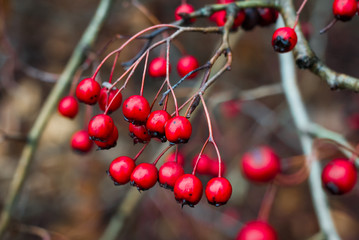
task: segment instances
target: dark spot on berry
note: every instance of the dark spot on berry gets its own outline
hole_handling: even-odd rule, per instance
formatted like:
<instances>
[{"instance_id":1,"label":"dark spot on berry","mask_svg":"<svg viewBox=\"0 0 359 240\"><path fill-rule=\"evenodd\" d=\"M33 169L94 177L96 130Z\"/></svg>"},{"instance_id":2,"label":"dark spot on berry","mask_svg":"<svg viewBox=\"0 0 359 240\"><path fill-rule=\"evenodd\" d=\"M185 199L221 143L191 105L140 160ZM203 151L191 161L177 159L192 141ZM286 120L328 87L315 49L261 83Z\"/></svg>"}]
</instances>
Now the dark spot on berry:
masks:
<instances>
[{"instance_id":1,"label":"dark spot on berry","mask_svg":"<svg viewBox=\"0 0 359 240\"><path fill-rule=\"evenodd\" d=\"M189 196L192 196L194 194L190 193L189 192Z\"/></svg>"},{"instance_id":2,"label":"dark spot on berry","mask_svg":"<svg viewBox=\"0 0 359 240\"><path fill-rule=\"evenodd\" d=\"M290 39L284 39L280 36L276 36L278 37L274 40L274 44L273 46L275 51L280 52L284 52L288 51L289 48L290 50L291 44L289 40Z\"/></svg>"},{"instance_id":3,"label":"dark spot on berry","mask_svg":"<svg viewBox=\"0 0 359 240\"><path fill-rule=\"evenodd\" d=\"M336 185L332 182L328 182L326 185L326 189L331 193L335 195L339 195L342 194L340 190L337 185Z\"/></svg>"}]
</instances>

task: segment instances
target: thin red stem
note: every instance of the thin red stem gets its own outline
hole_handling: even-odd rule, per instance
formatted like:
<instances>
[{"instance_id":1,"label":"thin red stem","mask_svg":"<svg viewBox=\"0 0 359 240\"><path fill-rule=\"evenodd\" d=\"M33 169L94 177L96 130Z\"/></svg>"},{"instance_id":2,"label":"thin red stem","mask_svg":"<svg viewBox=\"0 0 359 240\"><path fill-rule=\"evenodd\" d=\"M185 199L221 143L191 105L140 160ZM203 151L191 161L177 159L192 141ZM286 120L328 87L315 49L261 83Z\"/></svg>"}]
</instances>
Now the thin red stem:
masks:
<instances>
[{"instance_id":1,"label":"thin red stem","mask_svg":"<svg viewBox=\"0 0 359 240\"><path fill-rule=\"evenodd\" d=\"M145 79L147 67L148 63L149 51L146 51L146 55L144 56L146 56L144 66L142 80L141 85L140 96L143 96L143 92Z\"/></svg>"},{"instance_id":2,"label":"thin red stem","mask_svg":"<svg viewBox=\"0 0 359 240\"><path fill-rule=\"evenodd\" d=\"M177 100L176 96L171 85L169 81L169 59L170 45L170 41L171 40L167 39L166 44L166 80L168 87L171 91L173 98L175 107L176 115L177 116L179 116L179 114Z\"/></svg>"},{"instance_id":3,"label":"thin red stem","mask_svg":"<svg viewBox=\"0 0 359 240\"><path fill-rule=\"evenodd\" d=\"M323 34L327 32L330 28L334 26L337 21L337 20L335 17L328 25L321 30L320 29L320 34Z\"/></svg>"},{"instance_id":4,"label":"thin red stem","mask_svg":"<svg viewBox=\"0 0 359 240\"><path fill-rule=\"evenodd\" d=\"M274 200L277 188L274 184L270 184L269 186L268 184L267 190L263 199L262 202L260 210L258 214L258 218L257 219L262 221L267 222L270 214L271 209L273 205Z\"/></svg>"},{"instance_id":5,"label":"thin red stem","mask_svg":"<svg viewBox=\"0 0 359 240\"><path fill-rule=\"evenodd\" d=\"M152 109L155 103L158 98L158 97L166 83L167 83L166 80L164 80L161 86L155 96L153 101L151 105L151 108L150 108L152 112Z\"/></svg>"},{"instance_id":6,"label":"thin red stem","mask_svg":"<svg viewBox=\"0 0 359 240\"><path fill-rule=\"evenodd\" d=\"M155 160L153 163L154 166L155 164L155 167L157 163L162 156L173 146L175 145L173 144L171 144L163 150Z\"/></svg>"},{"instance_id":7,"label":"thin red stem","mask_svg":"<svg viewBox=\"0 0 359 240\"><path fill-rule=\"evenodd\" d=\"M195 174L197 167L197 166L202 155L209 141L209 139L208 137L202 148L195 163L192 173L192 175L196 175Z\"/></svg>"},{"instance_id":8,"label":"thin red stem","mask_svg":"<svg viewBox=\"0 0 359 240\"><path fill-rule=\"evenodd\" d=\"M120 52L117 52L115 56L115 57L111 71L109 79L109 81L107 82L112 83L113 74L115 69L115 67L117 63Z\"/></svg>"},{"instance_id":9,"label":"thin red stem","mask_svg":"<svg viewBox=\"0 0 359 240\"><path fill-rule=\"evenodd\" d=\"M297 25L299 20L299 16L308 0L304 0L301 5L296 14L296 18L293 28L294 30Z\"/></svg>"},{"instance_id":10,"label":"thin red stem","mask_svg":"<svg viewBox=\"0 0 359 240\"><path fill-rule=\"evenodd\" d=\"M147 146L148 146L149 142L145 144L136 155L133 159L135 162L138 158L143 152Z\"/></svg>"}]
</instances>

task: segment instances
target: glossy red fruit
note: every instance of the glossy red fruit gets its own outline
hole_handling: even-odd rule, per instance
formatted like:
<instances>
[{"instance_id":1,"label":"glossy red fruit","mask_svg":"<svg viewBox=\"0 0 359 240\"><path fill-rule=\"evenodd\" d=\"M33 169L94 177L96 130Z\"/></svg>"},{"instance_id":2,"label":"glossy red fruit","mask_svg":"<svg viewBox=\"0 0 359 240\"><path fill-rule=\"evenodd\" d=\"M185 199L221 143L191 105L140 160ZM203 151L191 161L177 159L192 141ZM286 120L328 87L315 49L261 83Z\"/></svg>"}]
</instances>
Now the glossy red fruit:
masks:
<instances>
[{"instance_id":1,"label":"glossy red fruit","mask_svg":"<svg viewBox=\"0 0 359 240\"><path fill-rule=\"evenodd\" d=\"M148 133L148 131L144 125L138 126L131 123L129 125L129 129L130 135L133 139L134 140L134 144L141 143L145 143L151 140L151 136Z\"/></svg>"},{"instance_id":2,"label":"glossy red fruit","mask_svg":"<svg viewBox=\"0 0 359 240\"><path fill-rule=\"evenodd\" d=\"M94 143L98 146L98 150L106 150L115 147L117 143L118 135L118 130L116 126L114 126L113 130L109 138L104 141L96 141L95 139Z\"/></svg>"},{"instance_id":3,"label":"glossy red fruit","mask_svg":"<svg viewBox=\"0 0 359 240\"><path fill-rule=\"evenodd\" d=\"M227 14L225 10L221 10L221 11L216 12L210 16L210 20L216 22L216 25L222 27L220 26L224 26L227 20L226 14L227 16ZM245 19L245 12L243 11L239 11L237 14L237 16L234 21L232 28L232 30L236 30L239 26L241 26Z\"/></svg>"},{"instance_id":4,"label":"glossy red fruit","mask_svg":"<svg viewBox=\"0 0 359 240\"><path fill-rule=\"evenodd\" d=\"M177 155L177 163L181 165L182 166L184 166L185 158L184 160L184 155L180 152L178 152ZM176 154L174 151L172 154L171 152L165 160L165 162L176 162Z\"/></svg>"},{"instance_id":5,"label":"glossy red fruit","mask_svg":"<svg viewBox=\"0 0 359 240\"><path fill-rule=\"evenodd\" d=\"M74 151L81 153L86 153L90 151L92 147L93 143L92 142L89 138L88 132L85 130L82 130L78 131L73 134L70 143L71 141L71 146Z\"/></svg>"},{"instance_id":6,"label":"glossy red fruit","mask_svg":"<svg viewBox=\"0 0 359 240\"><path fill-rule=\"evenodd\" d=\"M177 64L177 68L178 74L182 77L183 77L192 71L198 68L199 66L198 60L193 56L191 55L187 55L180 58ZM186 78L188 79L190 79L195 78L198 72L195 72L193 73Z\"/></svg>"},{"instance_id":7,"label":"glossy red fruit","mask_svg":"<svg viewBox=\"0 0 359 240\"><path fill-rule=\"evenodd\" d=\"M120 91L118 89L114 88L110 90L109 95L108 92L108 88L104 87L103 87L100 92L100 95L98 101L99 106L102 111L105 111L107 106L111 103L111 104L109 107L108 113L110 113L116 110L121 106L122 100L122 94L118 92ZM116 95L117 93L117 97Z\"/></svg>"},{"instance_id":8,"label":"glossy red fruit","mask_svg":"<svg viewBox=\"0 0 359 240\"><path fill-rule=\"evenodd\" d=\"M195 11L194 7L192 5L185 3L186 4L182 4L176 8L175 13L175 20L177 21L181 19L183 18L179 15L182 13L189 14ZM193 22L192 23L196 20L193 18L189 20L191 21L189 22Z\"/></svg>"},{"instance_id":9,"label":"glossy red fruit","mask_svg":"<svg viewBox=\"0 0 359 240\"><path fill-rule=\"evenodd\" d=\"M296 33L292 28L288 27L281 27L283 28L279 28L273 33L272 40L272 45L275 51L281 53L289 52L290 51L296 46L297 40L297 35Z\"/></svg>"},{"instance_id":10,"label":"glossy red fruit","mask_svg":"<svg viewBox=\"0 0 359 240\"><path fill-rule=\"evenodd\" d=\"M183 167L179 164L175 162L166 162L160 167L159 172L159 177L158 179L160 186L171 190L173 191L175 184L176 180L181 176L184 175L184 171Z\"/></svg>"},{"instance_id":11,"label":"glossy red fruit","mask_svg":"<svg viewBox=\"0 0 359 240\"><path fill-rule=\"evenodd\" d=\"M261 221L251 221L246 224L246 225L242 227L235 240L277 240L278 238L275 230L268 223Z\"/></svg>"},{"instance_id":12,"label":"glossy red fruit","mask_svg":"<svg viewBox=\"0 0 359 240\"><path fill-rule=\"evenodd\" d=\"M165 126L165 135L168 141L172 143L187 143L191 135L192 131L192 127L190 121L186 118L182 116L176 116L167 121L167 122Z\"/></svg>"},{"instance_id":13,"label":"glossy red fruit","mask_svg":"<svg viewBox=\"0 0 359 240\"><path fill-rule=\"evenodd\" d=\"M259 14L260 18L259 23L261 26L267 26L271 24L275 23L278 17L278 12L276 9L272 8L257 8L257 10Z\"/></svg>"},{"instance_id":14,"label":"glossy red fruit","mask_svg":"<svg viewBox=\"0 0 359 240\"><path fill-rule=\"evenodd\" d=\"M151 113L148 117L146 123L146 127L150 135L153 137L159 138L162 142L166 142L165 131L165 125L168 120L171 119L171 116L167 111L163 110L158 110L151 112Z\"/></svg>"},{"instance_id":15,"label":"glossy red fruit","mask_svg":"<svg viewBox=\"0 0 359 240\"><path fill-rule=\"evenodd\" d=\"M133 95L126 99L123 104L122 109L124 116L125 120L132 123L136 125L144 125L150 112L150 106L147 100L143 96L137 95Z\"/></svg>"},{"instance_id":16,"label":"glossy red fruit","mask_svg":"<svg viewBox=\"0 0 359 240\"><path fill-rule=\"evenodd\" d=\"M218 159L217 159L210 161L210 165L208 175L213 176L218 176L219 170L219 166ZM226 166L224 162L223 161L222 159L221 166L221 175L225 175L226 170Z\"/></svg>"},{"instance_id":17,"label":"glossy red fruit","mask_svg":"<svg viewBox=\"0 0 359 240\"><path fill-rule=\"evenodd\" d=\"M132 173L136 166L134 161L132 158L125 156L120 156L112 161L107 172L114 182L115 185L120 185L125 184L130 181L130 178Z\"/></svg>"},{"instance_id":18,"label":"glossy red fruit","mask_svg":"<svg viewBox=\"0 0 359 240\"><path fill-rule=\"evenodd\" d=\"M357 170L354 164L347 159L342 159L338 158L333 160L326 165L323 170L322 175L322 181L323 187L331 193L335 195L339 195L347 193L351 191L354 187L356 183L357 179Z\"/></svg>"},{"instance_id":19,"label":"glossy red fruit","mask_svg":"<svg viewBox=\"0 0 359 240\"><path fill-rule=\"evenodd\" d=\"M195 176L191 174L185 174L180 177L177 180L174 187L174 192L175 198L180 204L185 205L189 205L190 207L194 207L200 200L202 196L203 191L203 187L201 181Z\"/></svg>"},{"instance_id":20,"label":"glossy red fruit","mask_svg":"<svg viewBox=\"0 0 359 240\"><path fill-rule=\"evenodd\" d=\"M76 96L80 102L82 102L86 104L92 105L96 103L100 94L100 92L101 88L99 83L91 78L85 78L77 85L76 92Z\"/></svg>"},{"instance_id":21,"label":"glossy red fruit","mask_svg":"<svg viewBox=\"0 0 359 240\"><path fill-rule=\"evenodd\" d=\"M226 178L220 177L215 177L217 178L213 178L207 183L205 191L206 197L209 203L217 207L226 204L229 199L230 199L232 192L232 187L230 183Z\"/></svg>"},{"instance_id":22,"label":"glossy red fruit","mask_svg":"<svg viewBox=\"0 0 359 240\"><path fill-rule=\"evenodd\" d=\"M254 149L244 154L242 158L240 163L241 169L243 174L248 180L256 182L268 182L273 180L280 171L280 162L279 158L276 154L271 148L266 146L262 146Z\"/></svg>"},{"instance_id":23,"label":"glossy red fruit","mask_svg":"<svg viewBox=\"0 0 359 240\"><path fill-rule=\"evenodd\" d=\"M213 160L207 155L206 154L202 154L201 157L198 162L196 170L197 173L200 174L206 175L210 173L211 169L210 171L211 165ZM196 163L199 156L200 155L197 155L193 158L192 163L192 167L194 167Z\"/></svg>"},{"instance_id":24,"label":"glossy red fruit","mask_svg":"<svg viewBox=\"0 0 359 240\"><path fill-rule=\"evenodd\" d=\"M358 8L356 0L334 0L332 8L335 18L342 21L349 21L357 12Z\"/></svg>"},{"instance_id":25,"label":"glossy red fruit","mask_svg":"<svg viewBox=\"0 0 359 240\"><path fill-rule=\"evenodd\" d=\"M131 185L137 187L138 190L147 190L155 185L157 181L158 177L158 171L156 167L152 164L148 163L141 163L134 169L131 175L130 182Z\"/></svg>"},{"instance_id":26,"label":"glossy red fruit","mask_svg":"<svg viewBox=\"0 0 359 240\"><path fill-rule=\"evenodd\" d=\"M115 126L113 121L111 117L107 115L103 114L99 114L99 115L94 116L90 121L88 125L88 133L90 137L91 140L104 141L106 141L111 135Z\"/></svg>"},{"instance_id":27,"label":"glossy red fruit","mask_svg":"<svg viewBox=\"0 0 359 240\"><path fill-rule=\"evenodd\" d=\"M166 75L166 59L162 57L156 57L158 58L154 58L150 63L148 68L149 74L152 77L165 77ZM169 71L171 71L171 66L169 66Z\"/></svg>"},{"instance_id":28,"label":"glossy red fruit","mask_svg":"<svg viewBox=\"0 0 359 240\"><path fill-rule=\"evenodd\" d=\"M76 99L72 96L64 96L60 101L58 105L58 110L60 114L64 116L69 118L73 118L77 115L78 111L78 103Z\"/></svg>"}]
</instances>

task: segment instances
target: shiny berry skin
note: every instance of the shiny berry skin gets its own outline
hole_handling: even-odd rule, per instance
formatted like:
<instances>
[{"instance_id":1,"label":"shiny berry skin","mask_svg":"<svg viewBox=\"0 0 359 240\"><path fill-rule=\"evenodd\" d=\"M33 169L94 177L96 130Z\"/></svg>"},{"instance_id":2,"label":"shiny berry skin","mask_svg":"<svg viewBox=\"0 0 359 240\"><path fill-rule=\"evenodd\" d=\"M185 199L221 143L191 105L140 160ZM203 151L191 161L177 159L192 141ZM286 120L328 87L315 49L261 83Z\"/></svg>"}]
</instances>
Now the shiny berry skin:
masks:
<instances>
[{"instance_id":1,"label":"shiny berry skin","mask_svg":"<svg viewBox=\"0 0 359 240\"><path fill-rule=\"evenodd\" d=\"M185 3L186 4L182 4L176 8L175 13L175 20L177 21L181 19L183 18L179 15L182 13L189 14L195 11L194 7L192 5ZM193 18L189 20L191 21L189 22L193 22L192 23L196 20Z\"/></svg>"},{"instance_id":2,"label":"shiny berry skin","mask_svg":"<svg viewBox=\"0 0 359 240\"><path fill-rule=\"evenodd\" d=\"M103 87L100 92L100 95L98 101L99 106L102 111L105 111L107 106L111 103L110 107L109 108L108 113L110 113L116 110L121 106L122 100L122 94L117 92L119 92L119 90L117 89L111 89L109 95L108 94L108 88L104 87ZM118 95L115 97L116 93ZM112 104L111 102L112 100Z\"/></svg>"},{"instance_id":3,"label":"shiny berry skin","mask_svg":"<svg viewBox=\"0 0 359 240\"><path fill-rule=\"evenodd\" d=\"M99 114L99 115L94 116L90 121L88 125L88 133L90 137L91 140L104 141L106 141L111 135L115 126L113 121L111 117L107 115L103 114Z\"/></svg>"},{"instance_id":4,"label":"shiny berry skin","mask_svg":"<svg viewBox=\"0 0 359 240\"><path fill-rule=\"evenodd\" d=\"M240 163L241 169L243 174L248 180L256 182L263 182L261 183L272 181L280 171L280 162L279 158L274 151L270 148L266 146L263 146L252 150L244 154L242 158Z\"/></svg>"},{"instance_id":5,"label":"shiny berry skin","mask_svg":"<svg viewBox=\"0 0 359 240\"><path fill-rule=\"evenodd\" d=\"M226 204L229 199L230 199L232 192L232 187L230 183L226 178L220 177L215 177L217 178L212 178L207 184L206 186L205 193L207 199L209 203L217 207Z\"/></svg>"},{"instance_id":6,"label":"shiny berry skin","mask_svg":"<svg viewBox=\"0 0 359 240\"><path fill-rule=\"evenodd\" d=\"M297 42L297 35L295 31L292 28L288 27L281 27L283 28L279 28L273 33L272 40L272 45L275 51L281 53L283 53L291 51L295 46Z\"/></svg>"},{"instance_id":7,"label":"shiny berry skin","mask_svg":"<svg viewBox=\"0 0 359 240\"><path fill-rule=\"evenodd\" d=\"M115 185L120 185L128 183L130 180L131 175L136 166L134 161L132 158L125 156L120 156L112 161L107 172L114 182Z\"/></svg>"},{"instance_id":8,"label":"shiny berry skin","mask_svg":"<svg viewBox=\"0 0 359 240\"><path fill-rule=\"evenodd\" d=\"M335 18L342 21L348 21L356 14L358 9L357 2L354 0L334 0L332 8Z\"/></svg>"},{"instance_id":9,"label":"shiny berry skin","mask_svg":"<svg viewBox=\"0 0 359 240\"><path fill-rule=\"evenodd\" d=\"M278 17L278 12L276 9L272 8L257 8L257 10L259 14L260 18L259 23L261 26L267 26L271 24L275 23Z\"/></svg>"},{"instance_id":10,"label":"shiny berry skin","mask_svg":"<svg viewBox=\"0 0 359 240\"><path fill-rule=\"evenodd\" d=\"M139 191L143 190L147 190L154 186L156 184L158 177L158 171L156 167L152 164L148 163L141 163L134 169L131 175L130 182L131 185L136 187Z\"/></svg>"},{"instance_id":11,"label":"shiny berry skin","mask_svg":"<svg viewBox=\"0 0 359 240\"><path fill-rule=\"evenodd\" d=\"M58 105L58 110L60 114L64 116L69 118L73 118L77 115L78 111L78 103L76 99L72 96L64 96L60 101Z\"/></svg>"},{"instance_id":12,"label":"shiny berry skin","mask_svg":"<svg viewBox=\"0 0 359 240\"><path fill-rule=\"evenodd\" d=\"M251 221L246 224L242 227L235 240L277 240L278 238L275 230L268 223L261 221Z\"/></svg>"},{"instance_id":13,"label":"shiny berry skin","mask_svg":"<svg viewBox=\"0 0 359 240\"><path fill-rule=\"evenodd\" d=\"M195 176L191 174L185 174L180 177L177 180L174 187L174 192L175 198L180 204L185 205L189 205L190 207L194 207L200 200L202 196L203 191L203 187L201 181Z\"/></svg>"},{"instance_id":14,"label":"shiny berry skin","mask_svg":"<svg viewBox=\"0 0 359 240\"><path fill-rule=\"evenodd\" d=\"M158 179L160 186L171 190L173 191L174 186L176 181L180 176L184 175L184 171L183 167L179 164L175 162L166 162L160 167L159 172L159 177Z\"/></svg>"},{"instance_id":15,"label":"shiny berry skin","mask_svg":"<svg viewBox=\"0 0 359 240\"><path fill-rule=\"evenodd\" d=\"M129 129L130 135L134 140L134 144L139 143L145 143L151 140L151 136L148 133L148 131L144 125L142 125L138 126L131 123L129 125Z\"/></svg>"},{"instance_id":16,"label":"shiny berry skin","mask_svg":"<svg viewBox=\"0 0 359 240\"><path fill-rule=\"evenodd\" d=\"M180 58L177 64L177 69L178 73L182 78L190 72L198 68L199 66L198 60L193 56L191 55L187 55ZM186 78L188 79L190 79L195 78L198 72L195 72L193 73Z\"/></svg>"},{"instance_id":17,"label":"shiny berry skin","mask_svg":"<svg viewBox=\"0 0 359 240\"><path fill-rule=\"evenodd\" d=\"M191 135L192 131L192 127L190 121L186 118L182 116L176 116L167 121L167 122L165 126L165 135L168 141L172 143L187 143Z\"/></svg>"},{"instance_id":18,"label":"shiny berry skin","mask_svg":"<svg viewBox=\"0 0 359 240\"><path fill-rule=\"evenodd\" d=\"M324 188L328 190L332 194L337 195L341 195L350 192L354 187L356 183L357 179L357 170L354 164L347 159L342 159L338 158L331 161L325 166L322 172L322 183Z\"/></svg>"},{"instance_id":19,"label":"shiny berry skin","mask_svg":"<svg viewBox=\"0 0 359 240\"><path fill-rule=\"evenodd\" d=\"M176 154L174 151L172 154L171 152L165 160L165 162L176 162ZM178 152L177 155L177 163L181 165L182 166L184 166L184 155L180 152Z\"/></svg>"},{"instance_id":20,"label":"shiny berry skin","mask_svg":"<svg viewBox=\"0 0 359 240\"><path fill-rule=\"evenodd\" d=\"M159 138L162 142L166 142L165 133L165 125L168 120L171 119L171 116L167 111L163 110L158 110L151 112L151 113L148 117L146 123L146 127L150 135L153 137Z\"/></svg>"},{"instance_id":21,"label":"shiny berry skin","mask_svg":"<svg viewBox=\"0 0 359 240\"><path fill-rule=\"evenodd\" d=\"M133 95L126 99L123 104L122 109L125 120L136 125L144 125L150 112L150 106L147 100L143 96L137 95Z\"/></svg>"},{"instance_id":22,"label":"shiny berry skin","mask_svg":"<svg viewBox=\"0 0 359 240\"><path fill-rule=\"evenodd\" d=\"M206 154L202 154L201 157L198 162L196 170L197 173L200 174L206 175L210 173L211 169L210 171L211 165L213 160L207 155ZM193 158L192 162L192 166L194 167L197 161L199 155L197 155Z\"/></svg>"},{"instance_id":23,"label":"shiny berry skin","mask_svg":"<svg viewBox=\"0 0 359 240\"><path fill-rule=\"evenodd\" d=\"M93 143L92 142L89 138L88 132L85 130L82 130L78 131L73 134L70 143L71 141L71 146L74 151L81 153L86 153L90 151L92 147Z\"/></svg>"},{"instance_id":24,"label":"shiny berry skin","mask_svg":"<svg viewBox=\"0 0 359 240\"><path fill-rule=\"evenodd\" d=\"M80 102L82 102L86 104L92 105L96 103L100 94L100 92L101 88L99 83L91 78L85 78L77 85L76 90L76 96Z\"/></svg>"},{"instance_id":25,"label":"shiny berry skin","mask_svg":"<svg viewBox=\"0 0 359 240\"><path fill-rule=\"evenodd\" d=\"M150 63L148 68L149 74L152 77L165 77L166 75L166 59L162 57L156 57L158 58L154 58ZM171 65L169 68L169 73L171 70Z\"/></svg>"},{"instance_id":26,"label":"shiny berry skin","mask_svg":"<svg viewBox=\"0 0 359 240\"><path fill-rule=\"evenodd\" d=\"M106 150L115 147L117 143L118 135L118 130L116 126L114 126L113 130L109 138L104 141L96 141L95 139L94 143L98 146L98 150Z\"/></svg>"}]
</instances>

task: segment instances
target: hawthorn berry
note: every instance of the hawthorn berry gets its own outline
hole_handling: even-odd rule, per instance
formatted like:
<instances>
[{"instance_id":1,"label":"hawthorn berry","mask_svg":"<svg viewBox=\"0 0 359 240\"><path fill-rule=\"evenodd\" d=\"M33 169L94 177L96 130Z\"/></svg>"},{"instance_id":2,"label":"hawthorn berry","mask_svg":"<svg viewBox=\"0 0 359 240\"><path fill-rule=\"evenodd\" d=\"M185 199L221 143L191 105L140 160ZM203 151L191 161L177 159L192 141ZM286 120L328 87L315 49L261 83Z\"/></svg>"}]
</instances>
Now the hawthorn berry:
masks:
<instances>
[{"instance_id":1,"label":"hawthorn berry","mask_svg":"<svg viewBox=\"0 0 359 240\"><path fill-rule=\"evenodd\" d=\"M227 14L225 10L222 10L214 13L210 16L210 20L215 21L217 26L224 26L227 20L226 14L227 16ZM239 26L241 26L245 19L245 12L242 10L238 12L233 24L232 29L232 30L236 30Z\"/></svg>"},{"instance_id":2,"label":"hawthorn berry","mask_svg":"<svg viewBox=\"0 0 359 240\"><path fill-rule=\"evenodd\" d=\"M208 175L213 176L218 176L219 170L219 166L218 159L214 160L211 160L210 164L209 169ZM221 163L221 175L224 175L226 171L226 166L224 162L222 160Z\"/></svg>"},{"instance_id":3,"label":"hawthorn berry","mask_svg":"<svg viewBox=\"0 0 359 240\"><path fill-rule=\"evenodd\" d=\"M130 136L133 138L134 144L141 143L145 143L151 140L151 137L148 133L148 131L144 125L142 125L138 126L131 123L130 122L129 127Z\"/></svg>"},{"instance_id":4,"label":"hawthorn berry","mask_svg":"<svg viewBox=\"0 0 359 240\"><path fill-rule=\"evenodd\" d=\"M271 148L266 146L261 146L263 147L256 148L244 154L240 162L241 169L244 176L249 180L256 182L268 182L274 179L280 171L280 162L279 158L276 154Z\"/></svg>"},{"instance_id":5,"label":"hawthorn berry","mask_svg":"<svg viewBox=\"0 0 359 240\"><path fill-rule=\"evenodd\" d=\"M334 15L337 20L345 21L349 21L357 12L358 8L356 0L334 0L332 8L333 12Z\"/></svg>"},{"instance_id":6,"label":"hawthorn berry","mask_svg":"<svg viewBox=\"0 0 359 240\"><path fill-rule=\"evenodd\" d=\"M90 151L92 147L93 143L92 142L89 138L88 132L85 130L79 130L72 135L71 140L71 146L74 151L81 153L86 153Z\"/></svg>"},{"instance_id":7,"label":"hawthorn berry","mask_svg":"<svg viewBox=\"0 0 359 240\"><path fill-rule=\"evenodd\" d=\"M199 66L198 60L193 56L191 55L187 55L180 58L177 64L177 68L178 74L182 77L183 77L192 71L198 68ZM188 79L190 79L195 78L198 72L195 72L193 73L186 78Z\"/></svg>"},{"instance_id":8,"label":"hawthorn berry","mask_svg":"<svg viewBox=\"0 0 359 240\"><path fill-rule=\"evenodd\" d=\"M213 178L207 183L205 191L206 197L209 203L217 207L226 204L229 199L230 199L232 192L232 187L230 183L226 178L220 177L215 177L217 178Z\"/></svg>"},{"instance_id":9,"label":"hawthorn berry","mask_svg":"<svg viewBox=\"0 0 359 240\"><path fill-rule=\"evenodd\" d=\"M78 103L76 99L72 96L64 96L60 101L58 105L58 110L60 114L64 116L69 118L73 118L77 115L78 111Z\"/></svg>"},{"instance_id":10,"label":"hawthorn berry","mask_svg":"<svg viewBox=\"0 0 359 240\"><path fill-rule=\"evenodd\" d=\"M246 223L241 229L238 234L235 240L276 240L278 239L276 231L267 223L262 221L253 221Z\"/></svg>"},{"instance_id":11,"label":"hawthorn berry","mask_svg":"<svg viewBox=\"0 0 359 240\"><path fill-rule=\"evenodd\" d=\"M107 115L103 114L99 114L99 115L94 116L90 121L88 125L88 133L90 137L91 140L104 141L106 141L111 135L115 126L113 121L111 117Z\"/></svg>"},{"instance_id":12,"label":"hawthorn berry","mask_svg":"<svg viewBox=\"0 0 359 240\"><path fill-rule=\"evenodd\" d=\"M257 10L259 14L260 18L259 23L259 25L263 26L267 26L271 24L275 23L278 17L278 12L276 9L272 8L257 8Z\"/></svg>"},{"instance_id":13,"label":"hawthorn berry","mask_svg":"<svg viewBox=\"0 0 359 240\"><path fill-rule=\"evenodd\" d=\"M212 160L208 155L204 154L203 153L198 161L198 162L196 170L197 173L200 174L206 175L210 173L211 170L210 170L212 162ZM192 166L194 167L196 163L199 156L200 155L196 155L193 159L192 162Z\"/></svg>"},{"instance_id":14,"label":"hawthorn berry","mask_svg":"<svg viewBox=\"0 0 359 240\"><path fill-rule=\"evenodd\" d=\"M130 181L130 178L132 173L135 168L135 162L132 158L125 156L120 156L112 161L107 172L114 182L115 185L120 185L125 184Z\"/></svg>"},{"instance_id":15,"label":"hawthorn berry","mask_svg":"<svg viewBox=\"0 0 359 240\"><path fill-rule=\"evenodd\" d=\"M85 78L77 85L76 90L76 96L80 102L82 102L86 104L92 105L96 103L100 94L100 92L101 88L99 83L93 79L91 78Z\"/></svg>"},{"instance_id":16,"label":"hawthorn berry","mask_svg":"<svg viewBox=\"0 0 359 240\"><path fill-rule=\"evenodd\" d=\"M184 166L184 155L180 152L178 152L177 155L177 162L176 159L176 153L170 153L165 160L165 162L176 162L182 166Z\"/></svg>"},{"instance_id":17,"label":"hawthorn berry","mask_svg":"<svg viewBox=\"0 0 359 240\"><path fill-rule=\"evenodd\" d=\"M147 100L143 96L137 95L133 95L126 99L123 104L122 109L125 120L136 125L144 125L150 112L150 106Z\"/></svg>"},{"instance_id":18,"label":"hawthorn berry","mask_svg":"<svg viewBox=\"0 0 359 240\"><path fill-rule=\"evenodd\" d=\"M130 178L130 183L131 185L136 187L139 191L143 190L147 190L154 186L156 183L158 176L158 171L156 167L152 164L148 163L142 163L138 165L137 165L133 171Z\"/></svg>"},{"instance_id":19,"label":"hawthorn berry","mask_svg":"<svg viewBox=\"0 0 359 240\"><path fill-rule=\"evenodd\" d=\"M118 137L118 130L116 126L114 126L113 130L109 138L104 141L98 141L94 140L94 143L98 146L98 150L104 150L112 148L116 146Z\"/></svg>"},{"instance_id":20,"label":"hawthorn berry","mask_svg":"<svg viewBox=\"0 0 359 240\"><path fill-rule=\"evenodd\" d=\"M98 101L99 106L102 111L105 111L107 106L111 103L111 104L108 111L110 113L116 110L121 106L122 100L122 94L118 92L120 91L118 89L114 88L110 90L109 95L108 92L108 88L104 87L103 87L100 92L100 95ZM117 93L117 97L116 95ZM112 100L112 104L111 102Z\"/></svg>"},{"instance_id":21,"label":"hawthorn berry","mask_svg":"<svg viewBox=\"0 0 359 240\"><path fill-rule=\"evenodd\" d=\"M328 190L332 194L337 195L341 195L350 192L354 187L356 183L357 179L357 170L354 164L347 159L342 159L338 158L333 160L327 164L324 168L322 172L322 183L324 188Z\"/></svg>"},{"instance_id":22,"label":"hawthorn berry","mask_svg":"<svg viewBox=\"0 0 359 240\"><path fill-rule=\"evenodd\" d=\"M175 116L166 122L165 129L165 135L168 141L172 143L187 143L191 135L192 131L192 127L190 121L186 118L182 116Z\"/></svg>"},{"instance_id":23,"label":"hawthorn berry","mask_svg":"<svg viewBox=\"0 0 359 240\"><path fill-rule=\"evenodd\" d=\"M165 125L167 121L171 118L171 116L167 111L163 110L158 110L151 112L151 113L148 117L146 123L146 130L147 128L149 134L153 137L159 138L162 142L166 142L165 133Z\"/></svg>"},{"instance_id":24,"label":"hawthorn berry","mask_svg":"<svg viewBox=\"0 0 359 240\"><path fill-rule=\"evenodd\" d=\"M175 199L183 206L184 205L189 205L190 207L194 207L200 200L202 196L203 191L203 187L201 181L195 175L189 174L185 174L180 177L179 177L175 183L174 190Z\"/></svg>"},{"instance_id":25,"label":"hawthorn berry","mask_svg":"<svg viewBox=\"0 0 359 240\"><path fill-rule=\"evenodd\" d=\"M148 68L149 74L152 77L165 77L166 75L166 63L167 63L165 58L161 57L156 57L158 58L154 58L150 63ZM171 66L169 66L169 73L171 70Z\"/></svg>"},{"instance_id":26,"label":"hawthorn berry","mask_svg":"<svg viewBox=\"0 0 359 240\"><path fill-rule=\"evenodd\" d=\"M192 5L185 3L183 4L182 4L176 8L175 13L175 20L177 21L181 19L182 19L181 13L182 14L189 14L195 11L194 7ZM195 22L195 19L193 18L191 19L190 20L191 23Z\"/></svg>"},{"instance_id":27,"label":"hawthorn berry","mask_svg":"<svg viewBox=\"0 0 359 240\"><path fill-rule=\"evenodd\" d=\"M290 51L294 48L297 42L297 35L293 28L287 27L281 27L283 28L279 28L273 33L272 40L272 45L275 51L281 53L289 52Z\"/></svg>"},{"instance_id":28,"label":"hawthorn berry","mask_svg":"<svg viewBox=\"0 0 359 240\"><path fill-rule=\"evenodd\" d=\"M183 167L179 163L173 162L166 162L160 167L159 172L159 177L158 179L160 186L173 191L173 189L175 185L176 180L181 176L184 175L184 171Z\"/></svg>"}]
</instances>

